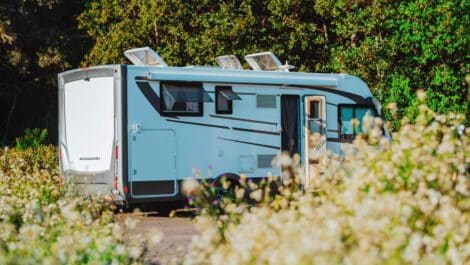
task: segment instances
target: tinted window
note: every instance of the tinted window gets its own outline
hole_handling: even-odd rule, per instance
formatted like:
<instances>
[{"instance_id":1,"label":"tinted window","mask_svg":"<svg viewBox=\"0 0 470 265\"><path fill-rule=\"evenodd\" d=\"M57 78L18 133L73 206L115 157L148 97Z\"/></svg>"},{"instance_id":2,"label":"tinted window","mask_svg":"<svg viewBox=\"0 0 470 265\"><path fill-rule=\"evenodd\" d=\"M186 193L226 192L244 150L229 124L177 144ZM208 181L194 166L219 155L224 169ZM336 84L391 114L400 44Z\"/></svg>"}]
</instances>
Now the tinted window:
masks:
<instances>
[{"instance_id":1,"label":"tinted window","mask_svg":"<svg viewBox=\"0 0 470 265\"><path fill-rule=\"evenodd\" d=\"M201 84L188 83L188 84L161 84L162 111L165 113L175 113L179 115L202 115L203 102L205 101L205 94Z\"/></svg>"},{"instance_id":2,"label":"tinted window","mask_svg":"<svg viewBox=\"0 0 470 265\"><path fill-rule=\"evenodd\" d=\"M310 102L310 118L313 119L319 119L321 118L320 114L321 108L320 110L321 102L317 100L313 100L311 101Z\"/></svg>"},{"instance_id":3,"label":"tinted window","mask_svg":"<svg viewBox=\"0 0 470 265\"><path fill-rule=\"evenodd\" d=\"M233 92L231 87L227 86L218 86L215 88L216 96L216 113L221 114L232 114L233 112L233 100L239 100L241 99L237 94Z\"/></svg>"},{"instance_id":4,"label":"tinted window","mask_svg":"<svg viewBox=\"0 0 470 265\"><path fill-rule=\"evenodd\" d=\"M364 106L344 105L340 105L340 119L341 135L353 135L358 134L363 132L362 123L364 117L368 115L377 116L375 109L371 106ZM352 121L355 120L356 124Z\"/></svg>"},{"instance_id":5,"label":"tinted window","mask_svg":"<svg viewBox=\"0 0 470 265\"><path fill-rule=\"evenodd\" d=\"M341 110L341 134L353 134L354 132L352 121L354 117L353 108L351 107L342 107Z\"/></svg>"}]
</instances>

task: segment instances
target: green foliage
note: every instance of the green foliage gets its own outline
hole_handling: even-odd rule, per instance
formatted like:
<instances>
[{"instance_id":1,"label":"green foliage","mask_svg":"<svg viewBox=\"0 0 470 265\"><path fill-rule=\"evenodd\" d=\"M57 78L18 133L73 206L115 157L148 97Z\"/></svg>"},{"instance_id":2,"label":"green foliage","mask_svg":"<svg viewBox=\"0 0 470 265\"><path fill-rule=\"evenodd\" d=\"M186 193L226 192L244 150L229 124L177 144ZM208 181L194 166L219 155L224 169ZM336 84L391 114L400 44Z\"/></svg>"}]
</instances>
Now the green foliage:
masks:
<instances>
[{"instance_id":1,"label":"green foliage","mask_svg":"<svg viewBox=\"0 0 470 265\"><path fill-rule=\"evenodd\" d=\"M240 58L249 53L270 50L286 61L296 66L298 71L319 72L343 72L357 75L368 83L376 97L383 103L398 102L398 115L413 118L417 112L415 90L426 88L428 105L434 110L442 113L453 112L467 113L467 124L470 120L468 83L465 78L469 71L470 2L463 0L412 1L374 0L299 0L283 1L279 0L193 1L133 0L125 1L103 0L84 1L44 0L25 1L8 0L0 2L0 112L0 145L9 144L27 128L48 128L50 139L56 139L57 125L57 89L56 74L67 69L76 68L80 62L86 66L113 63L126 63L123 51L132 47L149 46L157 50L170 65L213 64L216 56L224 54L235 54ZM396 128L398 118L386 113L386 117Z\"/></svg>"},{"instance_id":2,"label":"green foliage","mask_svg":"<svg viewBox=\"0 0 470 265\"><path fill-rule=\"evenodd\" d=\"M108 0L87 2L85 11L79 16L79 26L86 31L95 42L83 63L88 65L124 62L123 50L138 46L149 46L155 48L170 65L201 64L213 64L214 57L224 54L234 54L240 57L252 52L271 50L283 60L287 60L301 71L320 72L346 72L359 76L367 82L378 99L384 103L397 102L400 116L415 117L417 110L415 91L425 87L429 105L433 110L444 113L450 111L464 113L468 112L468 85L464 80L469 68L469 42L470 16L467 11L470 7L470 2L461 0L443 1L395 1L389 0L367 1L340 0L334 1L321 0L317 1L309 0L282 1L276 0L252 1L245 0L235 1L133 1L124 2ZM388 112L385 117L392 119Z\"/></svg>"},{"instance_id":3,"label":"green foliage","mask_svg":"<svg viewBox=\"0 0 470 265\"><path fill-rule=\"evenodd\" d=\"M82 58L89 45L85 35L77 29L76 17L83 9L83 1L47 0L30 0L26 1L8 0L1 0L0 6L0 145L13 143L16 136L21 135L26 128L48 128L50 135L48 140L56 139L57 125L57 74L67 69L76 67Z\"/></svg>"},{"instance_id":4,"label":"green foliage","mask_svg":"<svg viewBox=\"0 0 470 265\"><path fill-rule=\"evenodd\" d=\"M26 129L23 137L16 138L15 143L16 141L15 147L20 150L25 150L29 148L36 149L41 145L43 145L47 136L47 129L43 129L41 130L37 128L33 129Z\"/></svg>"},{"instance_id":5,"label":"green foliage","mask_svg":"<svg viewBox=\"0 0 470 265\"><path fill-rule=\"evenodd\" d=\"M469 85L465 83L465 76L468 72L469 52L468 54L470 16L467 11L470 6L469 1L383 1L327 1L322 5L317 4L316 11L332 20L336 42L332 51L331 64L334 70L349 72L363 78L371 87L375 95L384 103L394 102L398 103L400 114L412 118L417 114L417 106L414 92L418 89L427 87L426 92L429 106L434 110L443 113L451 111L464 113L468 112L467 90Z\"/></svg>"},{"instance_id":6,"label":"green foliage","mask_svg":"<svg viewBox=\"0 0 470 265\"><path fill-rule=\"evenodd\" d=\"M40 145L33 149L21 150L13 148L0 148L0 264L136 264L143 256L146 242L126 225L132 222L126 221L124 227L114 223L113 207L106 198L84 196L80 196L76 189L68 183L64 183L59 176L57 156L57 149L51 146Z\"/></svg>"}]
</instances>

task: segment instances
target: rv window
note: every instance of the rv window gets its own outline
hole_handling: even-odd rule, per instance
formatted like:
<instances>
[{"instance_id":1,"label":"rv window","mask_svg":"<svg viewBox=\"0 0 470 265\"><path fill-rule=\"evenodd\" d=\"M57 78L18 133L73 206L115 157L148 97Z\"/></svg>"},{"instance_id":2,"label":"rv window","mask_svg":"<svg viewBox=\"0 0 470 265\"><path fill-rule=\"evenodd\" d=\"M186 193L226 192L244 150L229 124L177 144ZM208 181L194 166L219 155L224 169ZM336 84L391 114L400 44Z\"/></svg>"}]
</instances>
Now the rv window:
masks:
<instances>
[{"instance_id":1,"label":"rv window","mask_svg":"<svg viewBox=\"0 0 470 265\"><path fill-rule=\"evenodd\" d=\"M241 100L241 99L237 94L233 92L231 87L227 86L216 86L215 90L216 92L216 113L219 114L232 114L233 112L233 105L232 101L235 100Z\"/></svg>"},{"instance_id":2,"label":"rv window","mask_svg":"<svg viewBox=\"0 0 470 265\"><path fill-rule=\"evenodd\" d=\"M320 113L321 111L320 105L321 107L321 101L317 100L311 100L310 103L310 118L313 119L320 119L321 117Z\"/></svg>"},{"instance_id":3,"label":"rv window","mask_svg":"<svg viewBox=\"0 0 470 265\"><path fill-rule=\"evenodd\" d=\"M190 116L202 116L203 112L203 102L209 102L213 100L210 97L203 89L201 83L161 83L161 97L162 113L168 113L175 114L183 116L185 115Z\"/></svg>"},{"instance_id":4,"label":"rv window","mask_svg":"<svg viewBox=\"0 0 470 265\"><path fill-rule=\"evenodd\" d=\"M341 131L340 132L342 136L349 135L354 135L358 134L363 133L362 123L363 119L366 115L377 116L377 114L373 106L361 105L339 105L339 113L340 119L339 119Z\"/></svg>"}]
</instances>

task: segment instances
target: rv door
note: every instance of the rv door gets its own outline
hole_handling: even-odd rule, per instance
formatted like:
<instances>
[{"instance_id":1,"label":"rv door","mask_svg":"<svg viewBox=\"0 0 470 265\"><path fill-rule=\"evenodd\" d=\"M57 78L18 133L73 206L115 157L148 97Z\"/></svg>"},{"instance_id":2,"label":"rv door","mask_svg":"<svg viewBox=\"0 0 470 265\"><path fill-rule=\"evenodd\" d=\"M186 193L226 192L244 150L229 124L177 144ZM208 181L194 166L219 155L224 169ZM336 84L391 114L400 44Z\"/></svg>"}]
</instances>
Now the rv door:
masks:
<instances>
[{"instance_id":1,"label":"rv door","mask_svg":"<svg viewBox=\"0 0 470 265\"><path fill-rule=\"evenodd\" d=\"M79 184L91 184L92 190L96 193L97 189L103 191L111 191L114 173L113 149L115 137L115 117L114 113L115 91L115 80L113 68L97 68L99 69L76 70L59 75L59 113L59 141L61 156L61 170L67 176L73 176L73 181Z\"/></svg>"},{"instance_id":2,"label":"rv door","mask_svg":"<svg viewBox=\"0 0 470 265\"><path fill-rule=\"evenodd\" d=\"M305 112L304 136L305 142L305 160L307 181L308 183L309 178L315 175L316 166L325 154L327 149L326 146L326 119L325 96L306 96L304 100Z\"/></svg>"}]
</instances>

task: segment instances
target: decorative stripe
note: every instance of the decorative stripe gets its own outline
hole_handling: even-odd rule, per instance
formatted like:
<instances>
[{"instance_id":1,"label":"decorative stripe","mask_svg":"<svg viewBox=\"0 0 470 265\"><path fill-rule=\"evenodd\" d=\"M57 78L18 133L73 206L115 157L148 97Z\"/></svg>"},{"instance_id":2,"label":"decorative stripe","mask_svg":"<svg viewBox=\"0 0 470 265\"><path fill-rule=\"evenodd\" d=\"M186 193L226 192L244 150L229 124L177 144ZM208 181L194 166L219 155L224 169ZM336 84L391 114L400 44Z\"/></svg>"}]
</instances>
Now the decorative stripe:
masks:
<instances>
[{"instance_id":1,"label":"decorative stripe","mask_svg":"<svg viewBox=\"0 0 470 265\"><path fill-rule=\"evenodd\" d=\"M219 118L223 119L236 120L250 122L264 124L272 125L277 126L277 123L265 121L256 120L248 119L233 117L223 116L215 115L211 114L210 116L214 118Z\"/></svg>"},{"instance_id":2,"label":"decorative stripe","mask_svg":"<svg viewBox=\"0 0 470 265\"><path fill-rule=\"evenodd\" d=\"M234 92L240 95L250 95L255 96L256 94L257 93L243 92Z\"/></svg>"},{"instance_id":3,"label":"decorative stripe","mask_svg":"<svg viewBox=\"0 0 470 265\"><path fill-rule=\"evenodd\" d=\"M210 127L225 129L231 129L227 126L225 126L210 124L203 123L191 122L179 120L166 119L166 121L179 123L183 123L187 124L203 126Z\"/></svg>"},{"instance_id":4,"label":"decorative stripe","mask_svg":"<svg viewBox=\"0 0 470 265\"><path fill-rule=\"evenodd\" d=\"M273 135L275 135L279 136L280 134L280 132L265 131L259 130L248 129L242 128L232 127L233 130L249 132L258 133Z\"/></svg>"},{"instance_id":5,"label":"decorative stripe","mask_svg":"<svg viewBox=\"0 0 470 265\"><path fill-rule=\"evenodd\" d=\"M350 99L355 102L359 104L366 104L370 103L368 102L361 96L348 92L326 87L320 86L296 85L282 84L260 83L252 82L254 83L238 82L214 82L210 80L204 80L199 82L223 83L240 84L255 85L278 86L283 86L283 88L297 88L310 89L324 91L330 93L339 95ZM146 79L146 77L136 77L137 80L137 78ZM158 80L151 80L154 81L160 81ZM236 92L240 95L241 93Z\"/></svg>"},{"instance_id":6,"label":"decorative stripe","mask_svg":"<svg viewBox=\"0 0 470 265\"><path fill-rule=\"evenodd\" d=\"M311 89L315 89L323 91L330 93L339 95L350 99L353 101L354 101L359 104L366 104L368 103L363 97L356 94L350 93L351 92L341 91L336 89L324 87L319 87L299 85L293 85L288 87L294 87Z\"/></svg>"},{"instance_id":7,"label":"decorative stripe","mask_svg":"<svg viewBox=\"0 0 470 265\"><path fill-rule=\"evenodd\" d=\"M161 114L161 110L160 99L159 97L152 88L148 82L144 81L137 81L137 76L136 79L136 83L138 87L148 101L156 111L160 114Z\"/></svg>"},{"instance_id":8,"label":"decorative stripe","mask_svg":"<svg viewBox=\"0 0 470 265\"><path fill-rule=\"evenodd\" d=\"M242 143L252 145L264 147L273 149L278 150L280 150L280 147L268 145L261 144L250 142L243 141L232 139L230 139L218 137L218 139L229 141L240 143Z\"/></svg>"},{"instance_id":9,"label":"decorative stripe","mask_svg":"<svg viewBox=\"0 0 470 265\"><path fill-rule=\"evenodd\" d=\"M337 130L328 129L327 131L329 132L338 133L340 132Z\"/></svg>"},{"instance_id":10,"label":"decorative stripe","mask_svg":"<svg viewBox=\"0 0 470 265\"><path fill-rule=\"evenodd\" d=\"M237 92L233 91L237 94L240 95L249 95L254 96L258 95L256 93L244 92ZM208 93L215 93L215 91L205 91Z\"/></svg>"}]
</instances>

